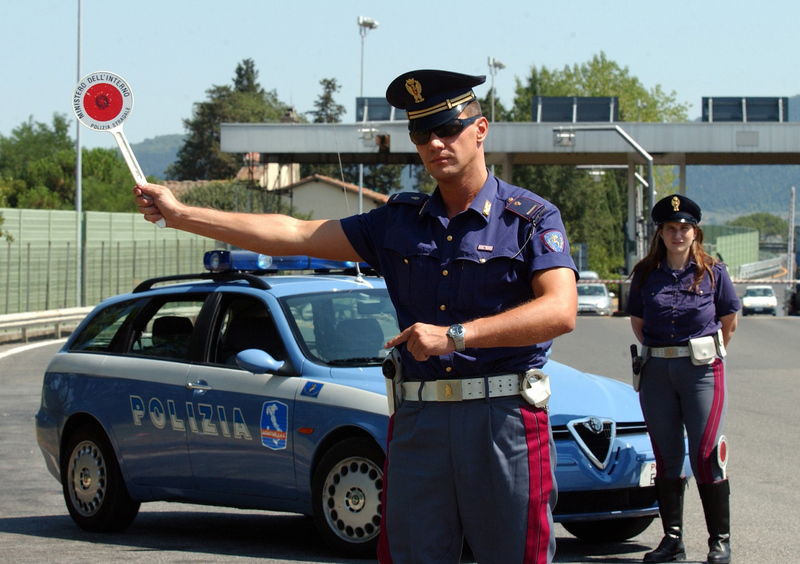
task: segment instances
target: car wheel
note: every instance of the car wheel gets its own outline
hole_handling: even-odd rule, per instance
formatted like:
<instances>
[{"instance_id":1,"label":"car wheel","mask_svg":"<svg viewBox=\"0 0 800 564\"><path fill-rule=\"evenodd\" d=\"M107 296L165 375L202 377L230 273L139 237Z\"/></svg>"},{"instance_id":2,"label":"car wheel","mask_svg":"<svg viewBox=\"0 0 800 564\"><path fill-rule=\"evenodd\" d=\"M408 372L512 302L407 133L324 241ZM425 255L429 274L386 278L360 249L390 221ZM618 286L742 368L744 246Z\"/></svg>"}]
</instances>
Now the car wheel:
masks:
<instances>
[{"instance_id":1,"label":"car wheel","mask_svg":"<svg viewBox=\"0 0 800 564\"><path fill-rule=\"evenodd\" d=\"M85 530L96 532L106 532L121 531L128 527L137 515L141 503L131 500L125 485L112 447L102 430L95 426L84 425L79 427L67 438L61 461L61 473L63 494L69 513L78 526Z\"/></svg>"},{"instance_id":2,"label":"car wheel","mask_svg":"<svg viewBox=\"0 0 800 564\"><path fill-rule=\"evenodd\" d=\"M312 488L314 516L314 521L325 541L339 552L356 557L375 557L381 518L381 496L383 489L383 471L384 453L371 439L358 437L346 439L336 444L325 453L314 472Z\"/></svg>"},{"instance_id":3,"label":"car wheel","mask_svg":"<svg viewBox=\"0 0 800 564\"><path fill-rule=\"evenodd\" d=\"M574 521L561 523L566 530L584 542L598 543L619 542L627 540L643 532L653 521L655 517L632 517L627 518L587 521Z\"/></svg>"}]
</instances>

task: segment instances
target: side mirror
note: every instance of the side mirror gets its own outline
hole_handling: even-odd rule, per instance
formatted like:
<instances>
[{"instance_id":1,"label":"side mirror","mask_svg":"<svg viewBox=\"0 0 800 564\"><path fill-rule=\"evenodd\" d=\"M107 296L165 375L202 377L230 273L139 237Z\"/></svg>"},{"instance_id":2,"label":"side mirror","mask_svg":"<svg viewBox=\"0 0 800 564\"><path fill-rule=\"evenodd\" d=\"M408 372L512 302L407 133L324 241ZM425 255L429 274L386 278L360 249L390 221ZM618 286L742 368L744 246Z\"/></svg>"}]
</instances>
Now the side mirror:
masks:
<instances>
[{"instance_id":1,"label":"side mirror","mask_svg":"<svg viewBox=\"0 0 800 564\"><path fill-rule=\"evenodd\" d=\"M236 364L241 368L256 374L274 373L280 370L284 366L285 362L275 360L271 355L260 349L247 349L236 354Z\"/></svg>"}]
</instances>

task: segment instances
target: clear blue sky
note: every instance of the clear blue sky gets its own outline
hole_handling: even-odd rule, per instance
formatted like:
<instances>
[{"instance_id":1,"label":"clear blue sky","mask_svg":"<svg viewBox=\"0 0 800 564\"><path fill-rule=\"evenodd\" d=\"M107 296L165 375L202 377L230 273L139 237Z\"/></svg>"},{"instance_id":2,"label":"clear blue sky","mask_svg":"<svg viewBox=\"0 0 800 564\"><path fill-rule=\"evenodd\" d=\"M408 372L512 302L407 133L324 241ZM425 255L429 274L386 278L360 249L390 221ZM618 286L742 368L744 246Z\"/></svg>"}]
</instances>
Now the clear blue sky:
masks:
<instances>
[{"instance_id":1,"label":"clear blue sky","mask_svg":"<svg viewBox=\"0 0 800 564\"><path fill-rule=\"evenodd\" d=\"M230 84L237 63L248 57L255 61L260 83L301 112L312 110L323 78L335 77L342 86L336 100L347 108L346 122L351 120L360 82L361 41L356 20L360 14L378 20L380 27L368 33L365 44L364 96L383 96L387 84L399 73L416 68L440 68L488 76L487 58L491 56L507 65L494 79L499 99L508 106L513 99L515 79L526 77L532 66L554 68L585 62L600 51L632 73L649 89L658 84L690 106L690 118L699 117L701 96L793 96L800 93L800 76L795 62L800 4L795 0L766 0L756 3L740 0L674 0L670 3L616 0L496 0L489 2L318 0L271 1L267 0L120 0L82 0L82 74L100 70L116 72L127 80L135 94L135 108L123 127L131 144L162 134L183 133L182 119L191 117L192 103L203 100L210 85ZM6 136L28 118L49 123L56 111L74 119L69 102L77 81L77 0L0 0L0 134ZM80 136L85 147L115 146L111 135L83 129ZM477 91L482 96L488 91L488 83Z\"/></svg>"}]
</instances>

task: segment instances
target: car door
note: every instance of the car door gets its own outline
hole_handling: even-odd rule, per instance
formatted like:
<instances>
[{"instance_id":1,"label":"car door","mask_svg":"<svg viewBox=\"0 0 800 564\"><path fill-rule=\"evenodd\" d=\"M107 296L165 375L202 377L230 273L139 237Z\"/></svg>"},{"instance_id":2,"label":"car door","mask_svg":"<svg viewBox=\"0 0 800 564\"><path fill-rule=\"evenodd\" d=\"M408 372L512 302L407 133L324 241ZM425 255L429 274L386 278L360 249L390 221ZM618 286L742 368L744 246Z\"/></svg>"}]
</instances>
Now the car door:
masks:
<instances>
[{"instance_id":1,"label":"car door","mask_svg":"<svg viewBox=\"0 0 800 564\"><path fill-rule=\"evenodd\" d=\"M123 326L115 340L120 354L111 354L105 358L102 368L103 376L113 380L113 386L97 386L95 401L102 403L113 418L108 425L117 445L122 466L131 480L138 485L175 489L189 489L193 488L187 441L187 404L190 394L186 387L192 344L196 340L195 323L206 298L205 294L175 296L157 295L141 299L140 311Z\"/></svg>"},{"instance_id":2,"label":"car door","mask_svg":"<svg viewBox=\"0 0 800 564\"><path fill-rule=\"evenodd\" d=\"M259 348L282 360L286 352L268 308L259 297L239 294L221 296L212 326L207 362L191 366L186 383L191 390L190 404L194 413L187 418L188 445L195 483L199 489L208 492L287 498L295 497L295 481L292 432L295 395L301 378L274 374L254 374L238 367L235 362L236 353L246 349Z\"/></svg>"}]
</instances>

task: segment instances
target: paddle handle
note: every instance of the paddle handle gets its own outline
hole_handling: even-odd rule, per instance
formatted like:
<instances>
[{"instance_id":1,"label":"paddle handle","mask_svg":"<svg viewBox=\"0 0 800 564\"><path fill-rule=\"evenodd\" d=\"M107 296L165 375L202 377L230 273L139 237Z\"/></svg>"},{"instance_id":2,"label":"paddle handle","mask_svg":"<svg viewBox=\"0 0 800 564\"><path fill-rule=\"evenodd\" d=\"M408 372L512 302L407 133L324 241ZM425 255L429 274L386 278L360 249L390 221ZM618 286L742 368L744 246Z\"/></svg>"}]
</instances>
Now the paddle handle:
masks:
<instances>
[{"instance_id":1,"label":"paddle handle","mask_svg":"<svg viewBox=\"0 0 800 564\"><path fill-rule=\"evenodd\" d=\"M118 128L111 131L127 165L131 174L138 185L143 185L147 183L146 178L122 129ZM163 218L154 223L160 228L167 227ZM149 199L147 196L142 197Z\"/></svg>"}]
</instances>

